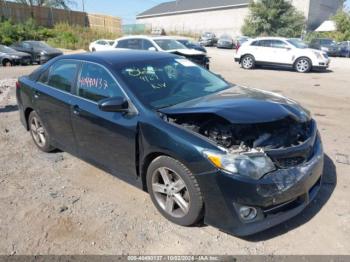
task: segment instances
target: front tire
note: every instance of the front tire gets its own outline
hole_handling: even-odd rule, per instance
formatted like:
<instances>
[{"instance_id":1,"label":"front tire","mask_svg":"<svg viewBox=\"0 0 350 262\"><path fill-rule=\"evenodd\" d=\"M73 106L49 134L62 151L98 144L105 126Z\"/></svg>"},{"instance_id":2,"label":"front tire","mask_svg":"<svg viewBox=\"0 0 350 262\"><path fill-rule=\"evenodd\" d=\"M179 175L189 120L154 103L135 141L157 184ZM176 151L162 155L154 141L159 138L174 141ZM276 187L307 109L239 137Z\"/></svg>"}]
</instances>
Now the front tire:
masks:
<instances>
[{"instance_id":1,"label":"front tire","mask_svg":"<svg viewBox=\"0 0 350 262\"><path fill-rule=\"evenodd\" d=\"M203 216L202 212L203 208L203 200L199 186L193 174L180 162L168 156L159 156L150 165L147 171L147 187L152 201L160 213L166 218L176 224L184 226L190 226L196 224Z\"/></svg>"},{"instance_id":2,"label":"front tire","mask_svg":"<svg viewBox=\"0 0 350 262\"><path fill-rule=\"evenodd\" d=\"M306 73L311 71L312 65L311 60L307 58L303 57L302 58L298 58L295 63L295 70L300 73Z\"/></svg>"},{"instance_id":3,"label":"front tire","mask_svg":"<svg viewBox=\"0 0 350 262\"><path fill-rule=\"evenodd\" d=\"M241 64L242 68L249 70L254 68L255 66L255 58L251 55L245 55L241 60Z\"/></svg>"},{"instance_id":4,"label":"front tire","mask_svg":"<svg viewBox=\"0 0 350 262\"><path fill-rule=\"evenodd\" d=\"M54 150L55 148L51 146L50 141L50 136L43 124L40 118L36 112L32 111L29 116L28 120L29 126L29 130L35 144L41 151L46 152L50 152Z\"/></svg>"}]
</instances>

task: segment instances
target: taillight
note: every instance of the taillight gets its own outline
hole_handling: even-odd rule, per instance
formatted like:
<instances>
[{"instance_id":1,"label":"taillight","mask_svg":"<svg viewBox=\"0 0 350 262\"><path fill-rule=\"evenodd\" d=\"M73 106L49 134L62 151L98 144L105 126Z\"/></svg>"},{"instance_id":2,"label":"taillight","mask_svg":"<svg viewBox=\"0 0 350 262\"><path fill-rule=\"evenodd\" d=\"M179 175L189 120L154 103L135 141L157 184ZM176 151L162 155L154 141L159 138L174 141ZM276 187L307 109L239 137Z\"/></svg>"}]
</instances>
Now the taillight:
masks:
<instances>
[{"instance_id":1,"label":"taillight","mask_svg":"<svg viewBox=\"0 0 350 262\"><path fill-rule=\"evenodd\" d=\"M237 53L241 45L238 43L236 47L236 53Z\"/></svg>"},{"instance_id":2,"label":"taillight","mask_svg":"<svg viewBox=\"0 0 350 262\"><path fill-rule=\"evenodd\" d=\"M20 84L17 80L16 85L16 89L19 89L20 88Z\"/></svg>"}]
</instances>

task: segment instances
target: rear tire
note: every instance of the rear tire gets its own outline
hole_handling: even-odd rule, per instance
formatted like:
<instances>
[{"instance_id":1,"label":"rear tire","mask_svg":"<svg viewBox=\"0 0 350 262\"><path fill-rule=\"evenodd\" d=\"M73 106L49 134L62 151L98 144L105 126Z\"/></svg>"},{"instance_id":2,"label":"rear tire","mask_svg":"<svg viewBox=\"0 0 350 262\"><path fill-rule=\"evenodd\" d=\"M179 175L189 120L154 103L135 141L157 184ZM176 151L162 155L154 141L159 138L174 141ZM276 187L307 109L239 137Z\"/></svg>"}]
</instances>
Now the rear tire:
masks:
<instances>
[{"instance_id":1,"label":"rear tire","mask_svg":"<svg viewBox=\"0 0 350 262\"><path fill-rule=\"evenodd\" d=\"M51 140L50 136L43 124L42 121L38 115L35 111L32 111L29 116L28 119L29 130L35 144L41 151L46 152L50 152L54 150L55 148L51 146L50 142Z\"/></svg>"},{"instance_id":2,"label":"rear tire","mask_svg":"<svg viewBox=\"0 0 350 262\"><path fill-rule=\"evenodd\" d=\"M199 186L193 174L180 162L168 156L159 156L150 165L147 171L147 188L153 203L161 214L166 218L176 224L184 226L190 226L196 224L203 216L203 200Z\"/></svg>"},{"instance_id":3,"label":"rear tire","mask_svg":"<svg viewBox=\"0 0 350 262\"><path fill-rule=\"evenodd\" d=\"M2 62L4 67L11 67L13 64L10 60L6 59Z\"/></svg>"},{"instance_id":4,"label":"rear tire","mask_svg":"<svg viewBox=\"0 0 350 262\"><path fill-rule=\"evenodd\" d=\"M311 71L312 67L312 63L310 59L305 57L302 57L297 59L294 65L295 70L300 73L306 73Z\"/></svg>"},{"instance_id":5,"label":"rear tire","mask_svg":"<svg viewBox=\"0 0 350 262\"><path fill-rule=\"evenodd\" d=\"M255 58L251 55L244 55L241 60L241 67L245 69L250 70L254 68L255 66Z\"/></svg>"}]
</instances>

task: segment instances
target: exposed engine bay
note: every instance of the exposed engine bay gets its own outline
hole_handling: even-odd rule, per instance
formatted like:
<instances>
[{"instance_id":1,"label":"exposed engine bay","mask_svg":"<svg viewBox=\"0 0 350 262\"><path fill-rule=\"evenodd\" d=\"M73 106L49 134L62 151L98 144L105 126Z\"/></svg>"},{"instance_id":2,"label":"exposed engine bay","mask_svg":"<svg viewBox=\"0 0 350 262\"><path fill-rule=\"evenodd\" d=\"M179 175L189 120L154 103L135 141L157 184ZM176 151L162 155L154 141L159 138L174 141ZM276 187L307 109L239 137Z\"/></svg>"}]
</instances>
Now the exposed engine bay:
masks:
<instances>
[{"instance_id":1,"label":"exposed engine bay","mask_svg":"<svg viewBox=\"0 0 350 262\"><path fill-rule=\"evenodd\" d=\"M299 145L306 141L311 136L312 126L310 121L301 123L289 118L270 123L248 124L233 124L224 119L213 114L185 114L181 115L174 115L168 118L168 121L182 126L200 134L208 138L220 146L230 151L248 151L252 149L268 150L275 149L282 149Z\"/></svg>"}]
</instances>

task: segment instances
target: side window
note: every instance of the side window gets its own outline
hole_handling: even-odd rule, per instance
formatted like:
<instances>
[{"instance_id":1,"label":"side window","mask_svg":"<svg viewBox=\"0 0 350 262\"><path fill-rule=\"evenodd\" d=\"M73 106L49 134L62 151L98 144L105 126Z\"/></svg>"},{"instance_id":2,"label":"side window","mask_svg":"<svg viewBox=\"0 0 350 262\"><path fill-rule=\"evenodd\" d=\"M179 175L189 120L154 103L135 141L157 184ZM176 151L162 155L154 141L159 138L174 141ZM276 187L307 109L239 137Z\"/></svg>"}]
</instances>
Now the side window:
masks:
<instances>
[{"instance_id":1,"label":"side window","mask_svg":"<svg viewBox=\"0 0 350 262\"><path fill-rule=\"evenodd\" d=\"M41 82L46 80L47 81L42 83L44 83L50 86L58 89L63 91L70 92L76 76L77 71L79 64L78 62L63 60L61 60L53 64L49 70L48 76L45 80L45 75L40 76L44 79L38 81L40 81Z\"/></svg>"},{"instance_id":2,"label":"side window","mask_svg":"<svg viewBox=\"0 0 350 262\"><path fill-rule=\"evenodd\" d=\"M261 40L260 42L260 46L265 47L271 47L272 41L270 40Z\"/></svg>"},{"instance_id":3,"label":"side window","mask_svg":"<svg viewBox=\"0 0 350 262\"><path fill-rule=\"evenodd\" d=\"M251 46L260 46L260 41L255 41L251 43Z\"/></svg>"},{"instance_id":4,"label":"side window","mask_svg":"<svg viewBox=\"0 0 350 262\"><path fill-rule=\"evenodd\" d=\"M142 39L129 39L127 43L127 48L130 49L141 50L142 48Z\"/></svg>"},{"instance_id":5,"label":"side window","mask_svg":"<svg viewBox=\"0 0 350 262\"><path fill-rule=\"evenodd\" d=\"M150 50L148 49L155 46L148 40L144 39L142 40L143 46L143 50Z\"/></svg>"},{"instance_id":6,"label":"side window","mask_svg":"<svg viewBox=\"0 0 350 262\"><path fill-rule=\"evenodd\" d=\"M41 73L40 77L38 78L38 82L42 83L47 84L48 80L49 73L49 69L46 69L45 71Z\"/></svg>"},{"instance_id":7,"label":"side window","mask_svg":"<svg viewBox=\"0 0 350 262\"><path fill-rule=\"evenodd\" d=\"M285 42L278 40L272 40L271 43L271 47L276 48L288 48L288 46Z\"/></svg>"},{"instance_id":8,"label":"side window","mask_svg":"<svg viewBox=\"0 0 350 262\"><path fill-rule=\"evenodd\" d=\"M114 97L119 96L124 96L121 90L115 81L109 73L102 67L98 65L90 63L84 63L82 67L80 75L78 81L78 96L96 102L106 98Z\"/></svg>"},{"instance_id":9,"label":"side window","mask_svg":"<svg viewBox=\"0 0 350 262\"><path fill-rule=\"evenodd\" d=\"M127 46L128 44L128 40L122 40L118 41L118 42L116 47L119 48L129 48Z\"/></svg>"},{"instance_id":10,"label":"side window","mask_svg":"<svg viewBox=\"0 0 350 262\"><path fill-rule=\"evenodd\" d=\"M31 45L27 43L22 43L22 47L26 49L30 49L31 47Z\"/></svg>"}]
</instances>

